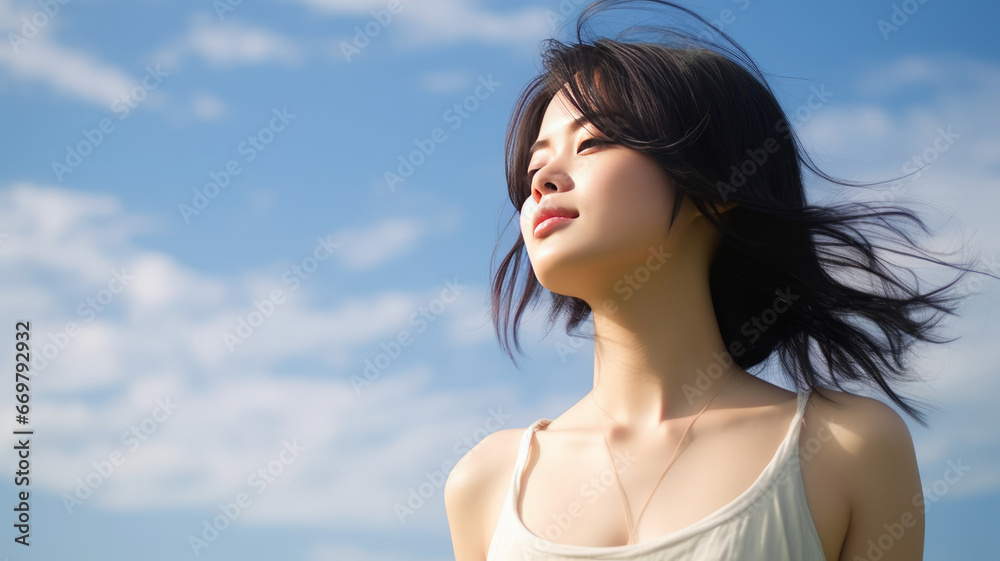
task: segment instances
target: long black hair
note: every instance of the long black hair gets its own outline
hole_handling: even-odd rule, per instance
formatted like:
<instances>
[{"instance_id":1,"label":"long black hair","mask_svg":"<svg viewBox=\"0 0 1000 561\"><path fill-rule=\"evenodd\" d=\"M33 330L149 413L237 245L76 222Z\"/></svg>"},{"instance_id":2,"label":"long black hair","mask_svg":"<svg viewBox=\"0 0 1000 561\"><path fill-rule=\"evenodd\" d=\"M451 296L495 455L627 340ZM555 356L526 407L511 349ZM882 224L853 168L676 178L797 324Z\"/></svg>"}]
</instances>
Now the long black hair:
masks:
<instances>
[{"instance_id":1,"label":"long black hair","mask_svg":"<svg viewBox=\"0 0 1000 561\"><path fill-rule=\"evenodd\" d=\"M711 33L691 34L672 28L638 28L661 32L661 42L628 42L619 38L585 41L580 34L587 20L603 8L629 3L625 0L598 0L585 7L577 20L575 44L546 39L542 53L544 72L529 82L517 100L507 133L505 170L510 200L517 213L532 190L527 177L530 144L536 139L546 107L558 92L568 87L570 102L585 119L614 143L653 156L677 186L671 225L685 196L721 234L721 241L711 263L709 283L718 326L728 350L735 341L746 343L745 323L773 306L776 292L797 297L764 331L758 331L734 361L747 370L777 352L786 375L799 387L840 386L841 378L879 387L890 399L925 427L924 415L891 389L889 381L908 381L906 359L913 342L948 343L931 335L944 314L955 314L961 296L952 290L972 268L945 263L919 247L899 221L914 223L926 234L929 229L917 215L902 206L857 201L819 206L806 202L802 166L831 183L859 187L875 185L835 179L818 169L806 153L760 69L737 43L694 12L670 2L649 0L687 13L711 28ZM527 259L521 234L493 276L491 317L502 348L514 362L508 330L519 353L518 328L522 314L543 290L529 263L515 313L511 316L518 276ZM897 272L914 272L888 262L882 251L960 269L959 276L947 284L925 293L904 281ZM589 317L591 308L583 299L551 293L550 324L564 315L568 335ZM867 276L868 287L849 286L830 273ZM708 40L716 33L726 39L736 50ZM722 210L721 203L736 203L731 210ZM879 238L898 244L877 245Z\"/></svg>"}]
</instances>

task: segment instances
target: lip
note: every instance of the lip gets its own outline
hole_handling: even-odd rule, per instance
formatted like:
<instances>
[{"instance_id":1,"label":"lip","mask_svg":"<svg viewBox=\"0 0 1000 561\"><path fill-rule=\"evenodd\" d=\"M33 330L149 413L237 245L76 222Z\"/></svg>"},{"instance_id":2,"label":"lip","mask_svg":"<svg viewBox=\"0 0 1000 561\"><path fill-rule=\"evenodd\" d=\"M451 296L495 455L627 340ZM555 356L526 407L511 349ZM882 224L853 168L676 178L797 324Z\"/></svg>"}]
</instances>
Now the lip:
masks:
<instances>
[{"instance_id":1,"label":"lip","mask_svg":"<svg viewBox=\"0 0 1000 561\"><path fill-rule=\"evenodd\" d=\"M558 225L567 223L573 219L579 216L579 213L573 210L562 207L554 206L543 206L538 208L533 219L533 229L535 237L541 237Z\"/></svg>"},{"instance_id":2,"label":"lip","mask_svg":"<svg viewBox=\"0 0 1000 561\"><path fill-rule=\"evenodd\" d=\"M534 231L534 235L537 239L543 237L549 234L552 230L570 222L576 218L571 217L558 216L553 216L543 220L536 225Z\"/></svg>"}]
</instances>

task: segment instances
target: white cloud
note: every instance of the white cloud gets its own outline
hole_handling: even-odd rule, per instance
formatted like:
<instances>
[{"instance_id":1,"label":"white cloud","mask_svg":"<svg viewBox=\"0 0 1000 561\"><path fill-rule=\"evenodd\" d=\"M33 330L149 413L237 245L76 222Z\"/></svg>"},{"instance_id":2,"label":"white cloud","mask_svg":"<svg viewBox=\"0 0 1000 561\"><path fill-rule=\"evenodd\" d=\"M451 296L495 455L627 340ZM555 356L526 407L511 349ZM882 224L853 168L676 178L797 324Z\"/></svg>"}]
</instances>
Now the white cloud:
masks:
<instances>
[{"instance_id":1,"label":"white cloud","mask_svg":"<svg viewBox=\"0 0 1000 561\"><path fill-rule=\"evenodd\" d=\"M989 109L994 103L994 93L1000 86L1000 65L948 56L910 57L881 68L870 68L857 82L865 103L853 104L842 102L824 108L804 124L803 131L808 141L820 147L837 165L826 165L826 170L838 176L861 181L884 180L902 176L923 167L923 171L897 183L887 183L871 191L839 187L835 191L851 193L852 198L905 202L913 201L930 207L919 209L930 225L940 228L957 228L942 221L956 219L976 225L975 234L989 249L990 241L1000 239L1000 228L991 217L1000 202L995 147L1000 145L1000 114ZM912 87L918 83L924 86L925 95L912 100ZM964 236L967 228L959 222L955 236ZM957 243L952 238L944 244Z\"/></svg>"},{"instance_id":2,"label":"white cloud","mask_svg":"<svg viewBox=\"0 0 1000 561\"><path fill-rule=\"evenodd\" d=\"M46 23L40 27L26 27L24 17L30 22L33 14L41 10L33 3L16 6L10 2L0 2L0 33L9 44L0 49L0 64L12 78L28 82L40 82L60 93L88 102L108 107L137 83L122 70L89 54L58 44L53 37L61 22L59 14L45 19Z\"/></svg>"},{"instance_id":3,"label":"white cloud","mask_svg":"<svg viewBox=\"0 0 1000 561\"><path fill-rule=\"evenodd\" d=\"M283 440L297 439L307 450L259 497L241 520L251 525L284 522L384 531L401 529L392 509L431 472L460 457L453 445L481 428L491 409L518 402L511 387L476 384L475 389L436 389L430 384L446 374L411 360L394 361L357 396L350 379L407 325L408 316L439 294L442 286L364 294L340 294L332 305L317 308L309 296L325 288L305 282L301 290L289 291L279 276L253 270L225 276L196 270L164 252L139 247L133 239L154 223L128 213L114 197L20 183L0 190L0 221L7 236L0 247L0 269L4 283L0 315L32 318L38 343L47 343L70 320L81 324L81 332L38 378L33 421L49 442L32 449L43 467L35 483L42 491L68 493L113 450L127 451L121 434L151 417L158 399L172 398L179 407L80 508L133 510L175 506L209 511L247 487L247 476L277 458ZM980 333L942 366L940 355L928 357L921 365L937 362L927 391L948 407L927 435L915 434L924 481L940 477L945 459L961 456L974 469L954 494L995 491L1000 485L983 466L996 465L1000 441L996 409L989 398L997 393L995 329L986 323L994 284L977 297L976 316L953 323L975 327ZM920 150L938 123L927 114L950 120L963 135L933 166L935 181L963 187L970 201L958 209L970 223L986 224L986 213L995 206L996 172L974 165L977 151L998 141L993 117L960 119L950 108L954 96L965 95L964 111L983 116L992 105L983 91L972 89L944 93L922 111L893 111L869 104L856 107L862 114L884 116L883 127L844 126L817 115L810 125L846 158L860 154L891 169L902 165L897 153ZM331 236L342 245L326 267L369 270L415 248L431 224L399 217ZM493 339L492 326L486 322L487 287L471 285L417 344L439 341L484 344ZM279 287L288 297L234 354L229 353L221 337L256 308L253 303ZM543 345L559 342L575 349L574 360L592 352L591 344L565 338L556 326L542 343L544 314L531 312L523 333L530 352L555 354ZM136 278L88 324L75 308L96 295L122 266ZM405 529L440 528L442 491L438 490L406 524ZM545 414L567 408L578 396L560 393L532 406ZM940 202L954 191L919 188L918 198ZM503 427L523 427L538 417L520 410ZM311 552L318 560L351 550L334 544ZM10 434L0 436L0 447L11 447ZM0 468L10 470L12 457L5 455ZM14 414L8 404L0 416Z\"/></svg>"},{"instance_id":4,"label":"white cloud","mask_svg":"<svg viewBox=\"0 0 1000 561\"><path fill-rule=\"evenodd\" d=\"M136 279L125 294L129 304L128 311L130 316L138 320L145 320L157 314L194 311L212 306L225 301L225 294L231 289L224 280L209 278L185 267L167 254L147 251L140 253L132 259L128 267L129 271Z\"/></svg>"},{"instance_id":5,"label":"white cloud","mask_svg":"<svg viewBox=\"0 0 1000 561\"><path fill-rule=\"evenodd\" d=\"M390 291L368 296L346 297L331 309L317 309L308 302L308 280L292 287L278 274L249 273L234 279L204 275L183 265L167 254L134 247L129 238L153 227L152 222L124 214L118 201L110 197L20 183L0 192L0 220L8 229L0 260L6 270L56 273L58 283L41 292L36 283L13 279L5 299L13 316L34 317L58 340L70 321L83 329L45 370L50 373L51 391L63 392L107 388L133 374L126 365L145 356L162 356L161 366L214 370L226 364L273 365L296 353L312 356L334 366L345 364L357 344L394 338L411 314L429 299L424 295ZM421 222L398 218L333 238L343 241L344 252L335 249L335 256L349 269L370 268L405 251L422 235ZM235 334L274 290L282 290L283 298L263 325L255 328L244 344L227 344L223 334ZM45 303L45 308L27 306Z\"/></svg>"},{"instance_id":6,"label":"white cloud","mask_svg":"<svg viewBox=\"0 0 1000 561\"><path fill-rule=\"evenodd\" d=\"M503 13L491 11L470 0L426 0L401 2L402 9L394 14L386 11L387 3L383 0L287 0L303 4L324 15L347 15L371 19L378 27L398 27L402 36L401 48L423 47L453 44L461 42L479 42L489 44L507 44L522 48L536 48L538 41L552 34L555 30L549 22L549 16L556 15L554 11L531 7ZM384 24L378 21L371 14L373 10L380 11ZM338 47L336 56L341 56ZM376 37L382 36L381 30Z\"/></svg>"},{"instance_id":7,"label":"white cloud","mask_svg":"<svg viewBox=\"0 0 1000 561\"><path fill-rule=\"evenodd\" d=\"M38 37L18 55L7 49L0 49L0 64L4 65L12 76L25 80L41 82L64 94L107 107L111 107L115 100L126 94L137 82L133 80L121 70L90 55L49 42L46 38Z\"/></svg>"},{"instance_id":8,"label":"white cloud","mask_svg":"<svg viewBox=\"0 0 1000 561\"><path fill-rule=\"evenodd\" d=\"M859 93L866 96L875 96L912 91L913 86L928 86L936 90L951 90L962 91L966 94L977 93L981 95L997 89L1000 85L1000 76L994 63L970 58L955 54L942 53L930 55L910 55L893 61L872 63L856 83Z\"/></svg>"},{"instance_id":9,"label":"white cloud","mask_svg":"<svg viewBox=\"0 0 1000 561\"><path fill-rule=\"evenodd\" d=\"M453 323L473 305L468 295L482 292L472 285L421 335L407 319L441 293L442 286L359 295L344 294L334 305L320 309L310 303L308 280L293 291L276 276L252 271L232 276L206 274L182 264L170 255L136 246L132 237L153 224L129 213L111 196L22 183L0 190L0 222L9 228L0 251L5 288L0 311L6 317L31 317L38 352L60 348L35 375L32 424L49 435L48 444L33 449L44 469L35 484L51 493L69 493L115 450L126 459L79 509L211 508L247 488L248 475L276 459L284 441L295 439L308 450L254 503L244 519L250 524L281 521L375 528L399 528L391 506L406 497L406 486L421 483L414 465L431 469L461 457L452 447L465 435L475 433L491 409L513 401L505 389L435 390L429 384L439 375L422 366L390 362L388 368L378 356L405 328L420 346L455 331ZM355 234L371 238L353 240L384 257L394 255L422 231L421 223L396 218ZM283 288L288 298L230 355L221 336L236 327L272 289ZM157 399L178 405L179 409L157 423ZM112 269L130 278L123 290L111 294ZM90 320L76 312L79 304L93 301L102 304ZM384 369L365 379L366 358ZM67 337L62 326L76 321L79 333ZM421 514L417 524L433 524L430 512ZM0 445L12 445L9 435L0 437ZM134 429L146 439L127 438ZM11 402L0 413L14 415ZM102 290L112 300L100 302Z\"/></svg>"},{"instance_id":10,"label":"white cloud","mask_svg":"<svg viewBox=\"0 0 1000 561\"><path fill-rule=\"evenodd\" d=\"M832 191L860 200L897 202L914 208L938 236L934 239L918 238L924 246L939 252L969 245L987 260L979 266L999 277L1000 229L993 218L1000 203L1000 175L995 148L1000 145L1000 114L991 110L1000 81L1000 65L950 56L910 57L868 70L856 81L863 103L838 102L815 114L802 128L806 137L820 147L836 165L823 166L832 175L864 181L897 177L927 164L925 170L904 183L879 185L872 191L835 186ZM926 378L928 383L907 386L902 393L942 408L940 413L929 412L930 430L911 424L925 485L943 476L947 461L960 458L973 469L948 494L958 497L1000 490L1000 478L985 466L1000 464L1000 419L992 399L1000 390L996 366L998 362L997 327L988 323L999 281L974 275L968 282L973 294L960 310L960 316L944 323L945 335L961 335L963 339L943 346L926 344L910 366L914 373ZM895 257L892 261L919 268L923 277L933 283L952 280L954 272L924 276L927 264Z\"/></svg>"},{"instance_id":11,"label":"white cloud","mask_svg":"<svg viewBox=\"0 0 1000 561\"><path fill-rule=\"evenodd\" d=\"M420 85L425 90L434 93L448 93L467 89L474 79L468 72L460 71L434 71L423 75L420 79Z\"/></svg>"},{"instance_id":12,"label":"white cloud","mask_svg":"<svg viewBox=\"0 0 1000 561\"><path fill-rule=\"evenodd\" d=\"M277 64L296 65L303 59L303 52L294 40L269 30L232 20L221 22L207 12L201 11L194 15L189 29L183 36L161 48L156 58L165 61L172 66L179 63L183 57L194 55L217 67L226 67L240 65Z\"/></svg>"},{"instance_id":13,"label":"white cloud","mask_svg":"<svg viewBox=\"0 0 1000 561\"><path fill-rule=\"evenodd\" d=\"M900 175L898 167L916 158L937 166L928 155L941 129L953 131L956 151L940 150L942 163L959 160L978 169L996 163L997 135L993 134L1000 121L1000 116L989 108L1000 86L1000 68L997 64L950 55L912 56L880 66L867 69L855 83L859 96L867 100L864 104L849 104L838 101L823 108L804 124L804 131L827 151L861 162L881 166L884 172ZM933 99L933 106L925 102L927 98ZM921 94L914 99L916 86Z\"/></svg>"},{"instance_id":14,"label":"white cloud","mask_svg":"<svg viewBox=\"0 0 1000 561\"><path fill-rule=\"evenodd\" d=\"M222 116L225 112L226 108L225 104L222 100L215 96L210 94L203 93L197 95L192 102L193 110L196 116L203 120L216 120Z\"/></svg>"},{"instance_id":15,"label":"white cloud","mask_svg":"<svg viewBox=\"0 0 1000 561\"><path fill-rule=\"evenodd\" d=\"M151 63L138 70L143 75L135 79L126 71L92 54L62 44L54 37L61 24L61 12L50 18L45 17L46 24L28 33L23 17L35 22L34 14L45 14L36 3L25 3L17 8L10 2L0 2L0 33L7 39L15 38L16 48L11 45L0 50L0 65L11 78L30 84L40 83L63 95L101 106L121 117L125 108L130 111L138 107L162 108L170 102L170 96L159 88L160 81L169 73L170 68L161 68L159 63Z\"/></svg>"},{"instance_id":16,"label":"white cloud","mask_svg":"<svg viewBox=\"0 0 1000 561\"><path fill-rule=\"evenodd\" d=\"M338 232L332 237L340 243L338 250L339 258L345 267L355 270L365 270L383 264L389 260L413 248L425 233L426 228L422 222L411 219L392 219L383 221L366 228Z\"/></svg>"},{"instance_id":17,"label":"white cloud","mask_svg":"<svg viewBox=\"0 0 1000 561\"><path fill-rule=\"evenodd\" d=\"M407 16L413 20L405 19L402 28L405 47L445 45L468 41L490 44L508 44L523 48L536 48L538 41L552 34L553 30L546 18L546 10L539 8L524 8L508 13L499 13L488 11L467 0L426 0L408 9Z\"/></svg>"},{"instance_id":18,"label":"white cloud","mask_svg":"<svg viewBox=\"0 0 1000 561\"><path fill-rule=\"evenodd\" d=\"M359 15L366 14L371 10L386 9L388 3L384 0L286 0L286 2L304 4L317 11L333 14L348 14Z\"/></svg>"},{"instance_id":19,"label":"white cloud","mask_svg":"<svg viewBox=\"0 0 1000 561\"><path fill-rule=\"evenodd\" d=\"M38 189L27 183L16 183L0 193L0 221L7 230L8 236L0 253L0 262L11 271L13 267L28 265L40 267L72 278L78 283L104 283L119 264L108 257L107 252L119 252L123 239L152 228L152 222L130 215L122 215L120 203L108 195L86 194L60 188ZM86 240L77 236L82 230L87 233Z\"/></svg>"}]
</instances>

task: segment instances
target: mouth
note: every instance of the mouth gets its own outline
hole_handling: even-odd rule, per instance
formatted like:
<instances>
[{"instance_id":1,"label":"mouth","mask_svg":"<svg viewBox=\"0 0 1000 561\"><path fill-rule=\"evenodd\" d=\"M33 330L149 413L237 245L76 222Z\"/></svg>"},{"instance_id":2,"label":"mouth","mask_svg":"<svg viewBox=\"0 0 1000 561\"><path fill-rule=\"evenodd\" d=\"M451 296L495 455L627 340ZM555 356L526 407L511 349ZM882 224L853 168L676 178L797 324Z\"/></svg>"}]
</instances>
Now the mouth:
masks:
<instances>
[{"instance_id":1,"label":"mouth","mask_svg":"<svg viewBox=\"0 0 1000 561\"><path fill-rule=\"evenodd\" d=\"M573 221L577 217L571 216L551 215L553 216L543 217L537 223L534 228L533 233L536 238L541 238L546 236L551 232Z\"/></svg>"}]
</instances>

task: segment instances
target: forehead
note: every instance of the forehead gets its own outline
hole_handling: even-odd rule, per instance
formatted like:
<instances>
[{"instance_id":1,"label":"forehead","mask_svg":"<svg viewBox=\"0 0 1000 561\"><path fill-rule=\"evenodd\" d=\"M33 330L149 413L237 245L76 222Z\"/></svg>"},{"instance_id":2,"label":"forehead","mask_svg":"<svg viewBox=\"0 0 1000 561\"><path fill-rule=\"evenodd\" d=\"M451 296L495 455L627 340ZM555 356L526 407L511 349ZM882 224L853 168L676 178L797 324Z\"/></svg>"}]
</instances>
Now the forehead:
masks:
<instances>
[{"instance_id":1,"label":"forehead","mask_svg":"<svg viewBox=\"0 0 1000 561\"><path fill-rule=\"evenodd\" d=\"M550 139L562 134L571 134L582 127L586 129L591 124L576 109L571 103L564 90L560 90L552 99L547 107L540 125L537 139L528 150L529 157L538 150L550 146Z\"/></svg>"},{"instance_id":2,"label":"forehead","mask_svg":"<svg viewBox=\"0 0 1000 561\"><path fill-rule=\"evenodd\" d=\"M561 132L564 129L575 124L579 124L579 119L581 115L572 104L569 99L564 88L559 91L552 99L544 112L539 131L539 135Z\"/></svg>"}]
</instances>

